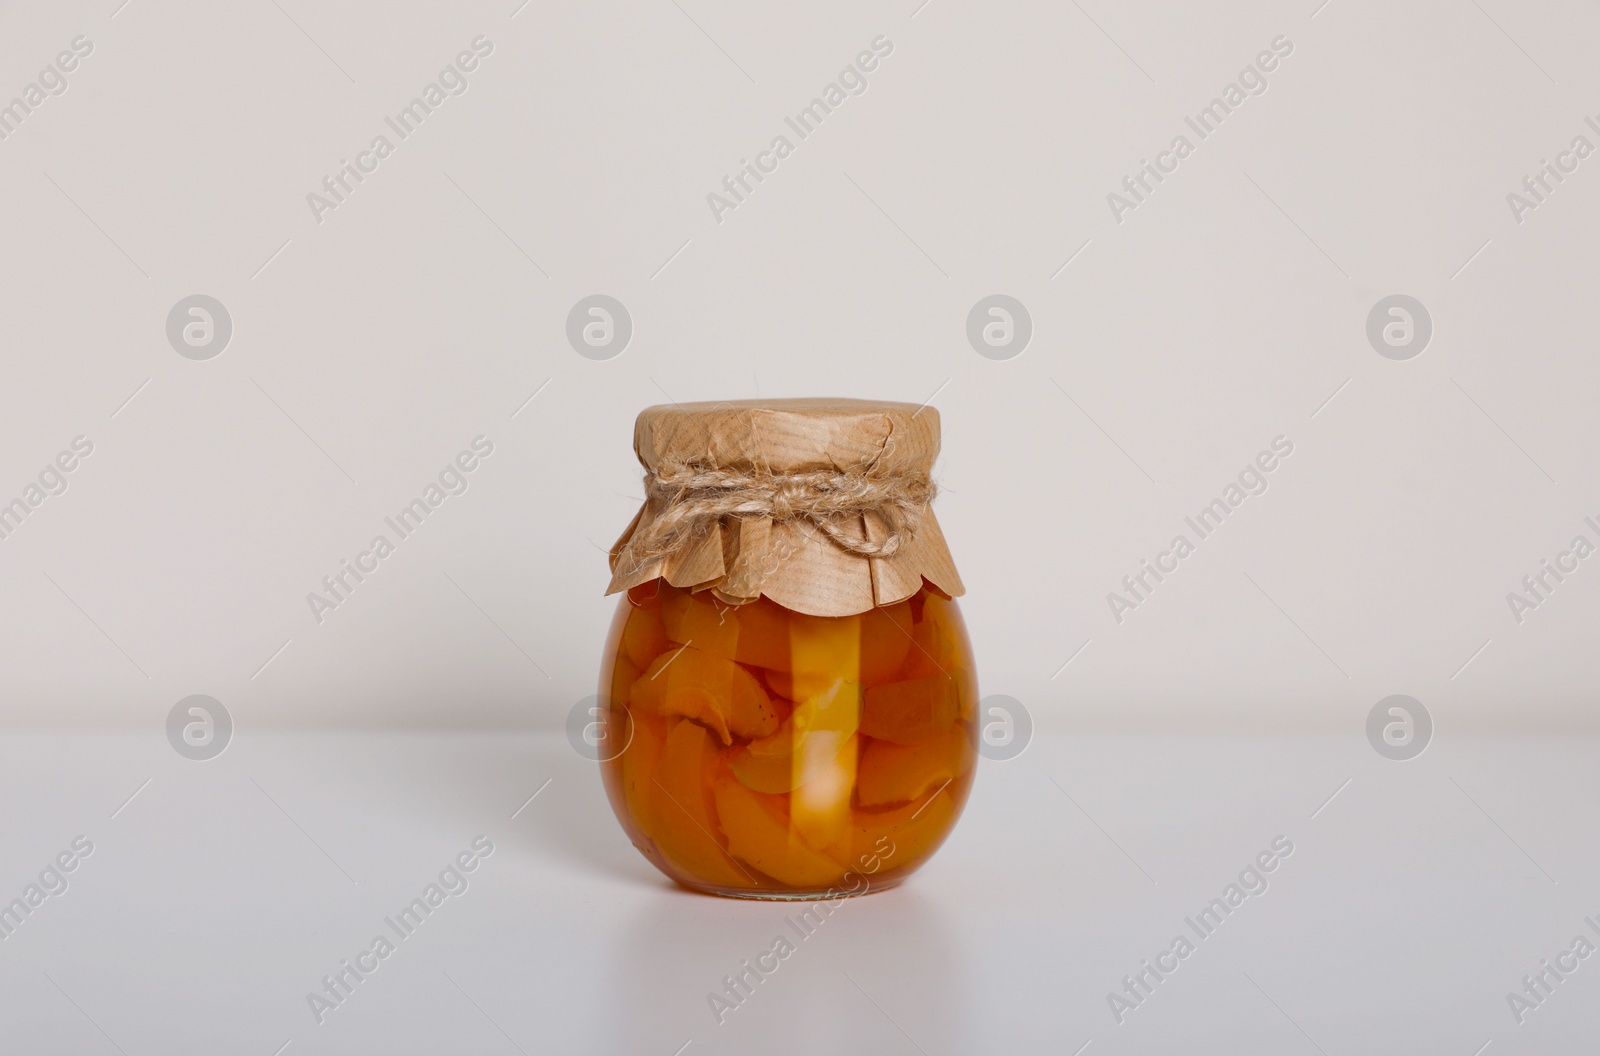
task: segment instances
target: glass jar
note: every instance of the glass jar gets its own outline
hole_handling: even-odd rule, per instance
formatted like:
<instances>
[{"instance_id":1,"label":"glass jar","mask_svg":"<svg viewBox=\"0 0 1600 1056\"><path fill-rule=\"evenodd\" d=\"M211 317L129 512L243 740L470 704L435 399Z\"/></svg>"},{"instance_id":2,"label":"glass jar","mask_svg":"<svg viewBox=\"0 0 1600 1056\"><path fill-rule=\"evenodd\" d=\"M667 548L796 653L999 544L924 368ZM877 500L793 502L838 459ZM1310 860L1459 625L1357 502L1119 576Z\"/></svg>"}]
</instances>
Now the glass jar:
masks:
<instances>
[{"instance_id":1,"label":"glass jar","mask_svg":"<svg viewBox=\"0 0 1600 1056\"><path fill-rule=\"evenodd\" d=\"M873 504L932 494L925 475L937 450L937 413L909 405L813 400L650 408L640 416L635 445L647 470L647 505L613 553L613 589L624 589L602 661L602 772L612 806L633 844L667 876L689 888L728 896L785 899L834 897L893 887L929 859L951 831L970 791L977 757L977 687L970 645L954 595L961 589L930 510L907 519ZM839 435L859 431L859 461L837 459ZM841 493L861 499L855 507L825 498ZM652 522L678 526L666 542Z\"/></svg>"}]
</instances>

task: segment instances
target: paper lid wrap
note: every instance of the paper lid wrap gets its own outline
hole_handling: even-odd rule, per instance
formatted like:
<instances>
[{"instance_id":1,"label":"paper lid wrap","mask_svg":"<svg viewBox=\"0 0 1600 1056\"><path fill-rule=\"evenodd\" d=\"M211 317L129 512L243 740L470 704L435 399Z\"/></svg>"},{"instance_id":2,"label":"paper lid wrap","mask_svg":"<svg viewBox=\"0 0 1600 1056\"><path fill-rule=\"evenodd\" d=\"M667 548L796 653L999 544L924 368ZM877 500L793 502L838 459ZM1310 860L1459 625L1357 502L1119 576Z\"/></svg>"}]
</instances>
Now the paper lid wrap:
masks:
<instances>
[{"instance_id":1,"label":"paper lid wrap","mask_svg":"<svg viewBox=\"0 0 1600 1056\"><path fill-rule=\"evenodd\" d=\"M845 616L901 601L918 591L924 578L946 595L960 596L965 590L931 508L924 509L915 530L890 557L858 555L835 544L806 516L780 521L757 515L724 516L675 552L625 569L618 560L630 538L660 514L670 499L649 498L611 551L610 594L662 577L674 587L711 590L720 601L739 605L763 596L789 609L810 615ZM878 473L928 476L939 451L940 436L938 411L910 404L841 399L796 399L652 406L639 413L633 445L640 462L651 475L664 465L695 463L714 468L779 474L870 469ZM881 542L889 535L882 517L869 510L837 522L849 535Z\"/></svg>"}]
</instances>

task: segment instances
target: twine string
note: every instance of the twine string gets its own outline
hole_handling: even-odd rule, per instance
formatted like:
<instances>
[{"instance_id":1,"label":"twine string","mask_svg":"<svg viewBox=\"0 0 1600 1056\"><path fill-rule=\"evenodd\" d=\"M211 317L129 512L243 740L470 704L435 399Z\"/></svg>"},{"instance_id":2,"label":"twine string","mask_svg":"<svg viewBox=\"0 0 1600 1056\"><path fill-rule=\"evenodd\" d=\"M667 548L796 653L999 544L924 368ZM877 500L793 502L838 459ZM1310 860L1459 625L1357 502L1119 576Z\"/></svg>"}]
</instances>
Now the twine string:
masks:
<instances>
[{"instance_id":1,"label":"twine string","mask_svg":"<svg viewBox=\"0 0 1600 1056\"><path fill-rule=\"evenodd\" d=\"M889 473L872 466L841 471L830 470L790 473L724 468L688 461L666 463L645 474L646 515L619 554L619 564L634 569L680 551L726 517L766 517L776 524L804 520L812 523L840 548L855 555L890 558L914 538L925 508L933 499L937 488L925 474ZM871 511L881 518L888 534L882 542L854 536L839 526L843 518Z\"/></svg>"}]
</instances>

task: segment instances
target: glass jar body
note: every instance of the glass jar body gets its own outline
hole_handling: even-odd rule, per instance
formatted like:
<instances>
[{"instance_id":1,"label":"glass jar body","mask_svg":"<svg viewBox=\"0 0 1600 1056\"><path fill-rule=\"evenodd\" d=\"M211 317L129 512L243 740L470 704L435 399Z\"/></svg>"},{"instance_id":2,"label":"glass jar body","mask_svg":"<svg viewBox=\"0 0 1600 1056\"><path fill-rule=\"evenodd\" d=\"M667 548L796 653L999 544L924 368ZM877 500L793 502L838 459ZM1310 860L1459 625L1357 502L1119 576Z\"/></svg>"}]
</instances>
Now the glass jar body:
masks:
<instances>
[{"instance_id":1,"label":"glass jar body","mask_svg":"<svg viewBox=\"0 0 1600 1056\"><path fill-rule=\"evenodd\" d=\"M784 899L834 897L893 887L928 860L952 829L970 791L977 757L977 687L970 646L957 603L926 584L908 600L847 617L817 617L794 612L765 599L734 607L657 580L630 589L619 604L602 663L602 772L613 808L633 844L667 876L689 888L729 896Z\"/></svg>"}]
</instances>

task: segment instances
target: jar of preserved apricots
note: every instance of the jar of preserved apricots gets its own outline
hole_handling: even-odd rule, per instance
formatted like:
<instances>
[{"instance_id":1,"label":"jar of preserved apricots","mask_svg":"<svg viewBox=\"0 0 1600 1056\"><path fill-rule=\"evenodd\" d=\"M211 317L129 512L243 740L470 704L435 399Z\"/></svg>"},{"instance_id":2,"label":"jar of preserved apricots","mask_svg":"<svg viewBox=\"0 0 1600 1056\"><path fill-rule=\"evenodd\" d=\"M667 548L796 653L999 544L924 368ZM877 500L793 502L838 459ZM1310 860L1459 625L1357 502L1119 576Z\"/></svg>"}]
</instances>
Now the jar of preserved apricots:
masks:
<instances>
[{"instance_id":1,"label":"jar of preserved apricots","mask_svg":"<svg viewBox=\"0 0 1600 1056\"><path fill-rule=\"evenodd\" d=\"M667 876L691 889L730 896L776 899L831 898L894 886L925 862L951 831L971 789L977 753L977 686L970 646L955 598L964 592L932 510L931 469L939 447L939 415L930 407L840 399L800 399L650 407L636 419L635 450L645 470L646 503L612 551L610 593L623 592L602 663L601 765L611 804L633 844Z\"/></svg>"}]
</instances>

